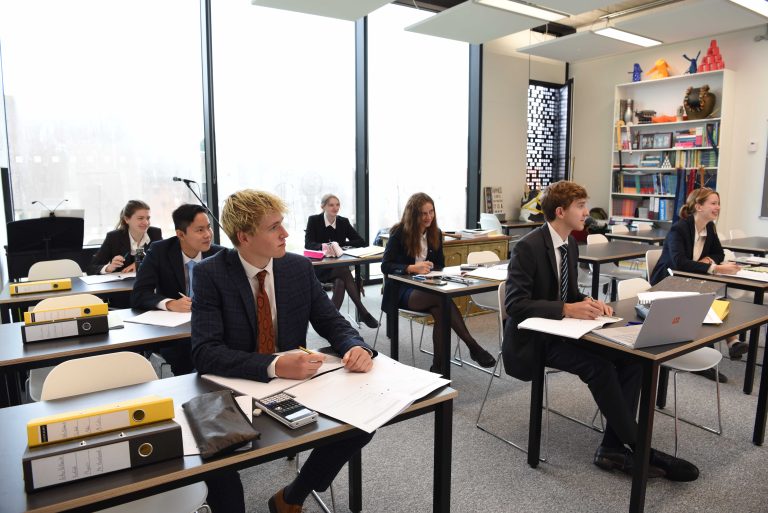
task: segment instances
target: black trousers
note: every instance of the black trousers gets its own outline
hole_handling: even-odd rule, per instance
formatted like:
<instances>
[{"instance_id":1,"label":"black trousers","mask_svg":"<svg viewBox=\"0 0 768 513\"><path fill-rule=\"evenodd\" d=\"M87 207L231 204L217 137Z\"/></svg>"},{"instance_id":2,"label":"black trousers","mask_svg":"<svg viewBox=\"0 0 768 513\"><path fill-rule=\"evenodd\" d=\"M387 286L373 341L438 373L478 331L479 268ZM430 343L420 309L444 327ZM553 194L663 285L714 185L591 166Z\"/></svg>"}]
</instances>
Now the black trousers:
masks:
<instances>
[{"instance_id":1,"label":"black trousers","mask_svg":"<svg viewBox=\"0 0 768 513\"><path fill-rule=\"evenodd\" d=\"M636 441L637 429L636 414L638 406L641 381L641 365L622 355L613 353L601 354L577 345L572 341L552 337L546 344L545 361L547 366L577 375L589 388L594 399L607 421L603 445L615 447L622 444L632 444Z\"/></svg>"},{"instance_id":2,"label":"black trousers","mask_svg":"<svg viewBox=\"0 0 768 513\"><path fill-rule=\"evenodd\" d=\"M159 348L156 352L162 356L170 366L174 376L178 376L194 372L195 368L191 358L191 339L178 340L171 345Z\"/></svg>"},{"instance_id":3,"label":"black trousers","mask_svg":"<svg viewBox=\"0 0 768 513\"><path fill-rule=\"evenodd\" d=\"M373 435L359 430L350 438L328 444L313 450L301 469L299 479L305 480L314 491L325 491L330 485L343 466L372 439ZM208 491L207 501L213 512L245 513L243 486L237 471L228 471L220 475L206 480Z\"/></svg>"}]
</instances>

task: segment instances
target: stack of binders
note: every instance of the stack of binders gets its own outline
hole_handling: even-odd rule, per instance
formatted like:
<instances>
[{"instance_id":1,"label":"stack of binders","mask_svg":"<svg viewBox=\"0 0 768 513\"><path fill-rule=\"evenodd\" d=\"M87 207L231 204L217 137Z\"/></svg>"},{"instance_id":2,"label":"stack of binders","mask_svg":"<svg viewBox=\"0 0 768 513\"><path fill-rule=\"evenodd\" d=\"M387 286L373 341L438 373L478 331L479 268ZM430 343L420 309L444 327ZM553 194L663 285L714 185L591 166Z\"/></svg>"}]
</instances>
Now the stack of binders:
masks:
<instances>
[{"instance_id":1,"label":"stack of binders","mask_svg":"<svg viewBox=\"0 0 768 513\"><path fill-rule=\"evenodd\" d=\"M29 446L24 455L22 462L26 492L97 476L120 470L137 467L183 456L183 448L181 427L173 421L174 409L172 398L148 396L119 403L34 419L28 422L27 429Z\"/></svg>"},{"instance_id":2,"label":"stack of binders","mask_svg":"<svg viewBox=\"0 0 768 513\"><path fill-rule=\"evenodd\" d=\"M66 307L48 310L24 312L24 324L21 328L22 332L22 339L24 343L43 341L60 338L108 333L108 305L104 303L96 303L91 305Z\"/></svg>"}]
</instances>

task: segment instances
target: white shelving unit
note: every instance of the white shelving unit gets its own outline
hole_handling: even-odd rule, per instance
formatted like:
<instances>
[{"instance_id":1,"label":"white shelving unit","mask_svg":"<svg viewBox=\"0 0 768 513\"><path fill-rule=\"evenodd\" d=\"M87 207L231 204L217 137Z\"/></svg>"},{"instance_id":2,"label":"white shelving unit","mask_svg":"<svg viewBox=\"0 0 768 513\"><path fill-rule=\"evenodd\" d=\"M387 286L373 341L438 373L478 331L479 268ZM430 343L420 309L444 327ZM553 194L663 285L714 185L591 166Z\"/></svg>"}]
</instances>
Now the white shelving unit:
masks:
<instances>
[{"instance_id":1,"label":"white shelving unit","mask_svg":"<svg viewBox=\"0 0 768 513\"><path fill-rule=\"evenodd\" d=\"M618 150L616 125L612 127L612 156L610 216L616 221L640 221L671 222L674 210L677 169L681 168L687 171L700 168L703 161L707 186L714 186L722 195L728 192L727 172L731 149L730 140L733 120L729 117L733 111L733 82L735 75L730 69L644 81L619 84L615 87L614 122L623 118L623 112L619 112L621 100L633 99L635 112L647 110L656 111L656 115L674 116L682 105L687 88L708 85L716 98L715 107L710 117L705 119L643 124L635 124L630 128L621 128L622 150ZM703 137L698 147L674 147L676 133L684 131L696 132L697 128ZM669 157L672 167L641 167L640 163L650 156L658 156L663 164L665 157ZM713 154L714 148L708 143L706 129L708 124L716 128L718 155ZM660 139L669 138L671 148L646 147L657 133Z\"/></svg>"}]
</instances>

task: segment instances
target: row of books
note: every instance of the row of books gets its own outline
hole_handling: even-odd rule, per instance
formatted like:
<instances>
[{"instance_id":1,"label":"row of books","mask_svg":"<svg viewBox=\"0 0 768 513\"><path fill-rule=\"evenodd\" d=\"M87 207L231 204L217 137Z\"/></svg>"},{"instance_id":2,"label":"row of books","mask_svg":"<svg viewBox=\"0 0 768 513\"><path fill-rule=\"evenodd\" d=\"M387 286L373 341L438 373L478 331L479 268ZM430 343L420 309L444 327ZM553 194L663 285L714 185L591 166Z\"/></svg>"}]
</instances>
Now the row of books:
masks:
<instances>
[{"instance_id":1,"label":"row of books","mask_svg":"<svg viewBox=\"0 0 768 513\"><path fill-rule=\"evenodd\" d=\"M677 176L673 173L656 173L639 175L626 173L618 173L614 180L614 192L617 193L670 195L675 194L677 183Z\"/></svg>"},{"instance_id":2,"label":"row of books","mask_svg":"<svg viewBox=\"0 0 768 513\"><path fill-rule=\"evenodd\" d=\"M675 202L674 198L664 198L652 197L643 199L621 198L614 198L612 204L612 211L614 217L618 216L626 218L640 218L664 221L672 221L674 214Z\"/></svg>"},{"instance_id":3,"label":"row of books","mask_svg":"<svg viewBox=\"0 0 768 513\"><path fill-rule=\"evenodd\" d=\"M718 155L714 150L688 151L679 150L675 151L664 151L659 154L644 154L641 160L636 163L622 163L622 168L634 169L635 168L655 168L670 169L683 168L714 167L718 167ZM618 164L614 161L613 169L619 169Z\"/></svg>"}]
</instances>

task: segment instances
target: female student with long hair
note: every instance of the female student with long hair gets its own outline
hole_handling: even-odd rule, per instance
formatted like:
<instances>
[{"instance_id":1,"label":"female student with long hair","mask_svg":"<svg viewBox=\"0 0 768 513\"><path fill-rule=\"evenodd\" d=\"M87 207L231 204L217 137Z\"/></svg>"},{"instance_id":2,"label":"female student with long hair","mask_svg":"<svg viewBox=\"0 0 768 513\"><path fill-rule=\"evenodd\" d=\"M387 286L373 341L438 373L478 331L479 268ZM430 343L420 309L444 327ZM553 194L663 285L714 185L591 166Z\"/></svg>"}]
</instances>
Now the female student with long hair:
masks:
<instances>
[{"instance_id":1,"label":"female student with long hair","mask_svg":"<svg viewBox=\"0 0 768 513\"><path fill-rule=\"evenodd\" d=\"M719 194L711 188L703 187L692 191L679 212L680 220L673 225L664 242L661 256L651 275L651 284L656 284L669 275L668 270L676 270L704 274L735 274L740 269L736 263L724 261L725 256L715 226L721 207ZM729 356L733 359L740 359L749 347L747 343L739 341L736 336L728 338ZM711 371L707 377L714 378L714 370Z\"/></svg>"},{"instance_id":2,"label":"female student with long hair","mask_svg":"<svg viewBox=\"0 0 768 513\"><path fill-rule=\"evenodd\" d=\"M404 209L401 220L391 228L381 267L384 274L424 274L444 267L443 237L437 223L434 202L431 197L424 193L416 193L410 197ZM398 308L430 313L435 321L433 333L434 356L432 369L436 369L442 352L451 349L441 347L441 336L443 317L440 298L411 287L401 286L399 297L395 297L385 278L382 308L388 315L397 315ZM451 327L468 346L471 358L483 367L489 368L495 366L495 359L491 354L480 346L470 334L458 309L451 301Z\"/></svg>"},{"instance_id":3,"label":"female student with long hair","mask_svg":"<svg viewBox=\"0 0 768 513\"><path fill-rule=\"evenodd\" d=\"M132 257L139 247L146 249L151 242L163 239L160 228L150 226L150 208L148 204L140 200L129 200L121 212L119 220L115 230L108 232L102 245L92 259L88 269L88 274L101 274L117 272L132 272L136 270ZM126 266L126 261L131 262Z\"/></svg>"},{"instance_id":4,"label":"female student with long hair","mask_svg":"<svg viewBox=\"0 0 768 513\"><path fill-rule=\"evenodd\" d=\"M305 249L320 249L323 243L336 242L341 246L366 247L366 242L355 230L348 219L338 215L340 208L340 200L335 194L325 194L321 200L321 213L309 216L305 233ZM341 306L346 292L355 305L363 322L370 328L378 328L378 322L374 316L369 313L361 301L360 293L348 266L326 269L315 267L314 269L319 282L333 282L333 290L332 301L338 310Z\"/></svg>"}]
</instances>

